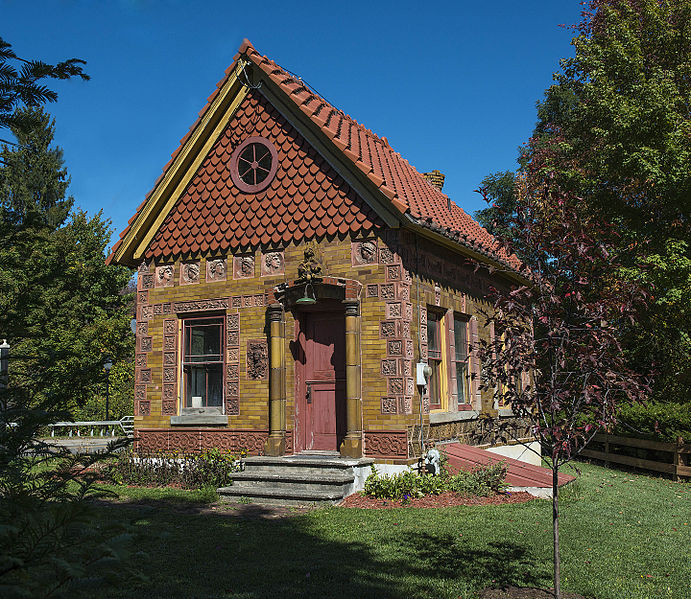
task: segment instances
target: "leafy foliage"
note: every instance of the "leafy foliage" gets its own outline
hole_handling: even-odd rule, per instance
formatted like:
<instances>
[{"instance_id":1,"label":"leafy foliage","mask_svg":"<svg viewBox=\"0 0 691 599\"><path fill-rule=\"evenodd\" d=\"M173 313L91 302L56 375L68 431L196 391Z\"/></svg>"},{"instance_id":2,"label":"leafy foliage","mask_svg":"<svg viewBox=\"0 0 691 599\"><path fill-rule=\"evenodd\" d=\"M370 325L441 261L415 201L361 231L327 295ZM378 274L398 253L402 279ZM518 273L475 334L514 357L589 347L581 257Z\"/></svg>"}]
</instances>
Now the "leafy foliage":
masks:
<instances>
[{"instance_id":1,"label":"leafy foliage","mask_svg":"<svg viewBox=\"0 0 691 599\"><path fill-rule=\"evenodd\" d=\"M515 213L516 195L515 173L511 171L491 173L482 181L481 186L490 204L488 208L475 212L474 217L485 229L493 235L508 238L513 237L511 229L512 224L508 218Z\"/></svg>"},{"instance_id":2,"label":"leafy foliage","mask_svg":"<svg viewBox=\"0 0 691 599\"><path fill-rule=\"evenodd\" d=\"M0 594L4 597L49 597L67 593L74 583L83 588L113 580L123 563L121 558L127 553L130 537L123 526L113 525L98 528L91 525L93 514L93 500L104 495L94 485L94 477L89 471L102 456L72 455L68 450L38 442L39 432L47 425L67 415L60 407L63 400L51 392L44 392L34 401L26 402L29 393L14 386L0 389ZM35 365L34 389L44 386L52 365L43 363ZM121 442L110 447L113 451L127 442Z\"/></svg>"},{"instance_id":3,"label":"leafy foliage","mask_svg":"<svg viewBox=\"0 0 691 599\"><path fill-rule=\"evenodd\" d=\"M450 491L469 496L490 496L504 491L507 467L505 462L499 462L483 467L479 467L469 471L461 471L455 475L451 475L443 469L439 475L419 474L411 470L404 471L398 474L381 476L373 464L370 473L365 482L364 493L377 498L396 499L413 498L428 495L436 495Z\"/></svg>"},{"instance_id":4,"label":"leafy foliage","mask_svg":"<svg viewBox=\"0 0 691 599\"><path fill-rule=\"evenodd\" d=\"M36 124L35 112L18 110L24 107L36 107L57 100L57 93L44 85L44 80L49 79L65 80L74 77L88 80L89 76L82 70L86 62L80 59L72 58L53 65L36 60L27 60L17 56L12 49L11 45L0 37L0 128L24 129L31 128Z\"/></svg>"},{"instance_id":5,"label":"leafy foliage","mask_svg":"<svg viewBox=\"0 0 691 599\"><path fill-rule=\"evenodd\" d=\"M589 0L573 41L575 56L561 61L562 70L540 104L536 129L520 160L533 163L539 155L543 177L551 177L562 189L580 197L579 215L614 223L621 234L617 246L623 267L618 276L648 284L653 296L644 317L629 327L624 347L632 364L655 364L659 374L651 395L658 401L687 401L691 391L691 253L688 242L691 237L691 113L688 106L691 93L691 0Z\"/></svg>"},{"instance_id":6,"label":"leafy foliage","mask_svg":"<svg viewBox=\"0 0 691 599\"><path fill-rule=\"evenodd\" d=\"M128 484L144 486L179 486L186 489L199 489L207 487L215 488L231 484L232 480L232 473L240 470L240 459L246 455L245 451L238 456L230 452L212 448L199 454L161 453L149 456L142 456L134 452L122 453L113 461L105 465L101 472L105 479L116 484Z\"/></svg>"},{"instance_id":7,"label":"leafy foliage","mask_svg":"<svg viewBox=\"0 0 691 599\"><path fill-rule=\"evenodd\" d=\"M623 436L633 436L637 438L645 438L659 441L676 442L678 437L682 437L686 443L691 443L691 413L686 405L682 403L662 402L650 402L644 405L639 404L623 406L614 432Z\"/></svg>"},{"instance_id":8,"label":"leafy foliage","mask_svg":"<svg viewBox=\"0 0 691 599\"><path fill-rule=\"evenodd\" d=\"M68 407L76 408L103 385L102 362L106 353L117 361L131 362L132 346L129 330L130 300L122 291L130 277L127 268L104 265L104 253L110 238L110 228L100 213L92 217L78 209L70 214L74 199L65 196L69 179L63 165L61 149L52 147L54 123L39 109L32 110L37 126L27 131L14 129L20 143L16 148L2 147L0 171L0 336L9 340L12 354L28 356L59 356L59 360L51 360L50 384L44 388L32 387L33 365L23 360L13 367L11 381L20 389L31 390L31 397L37 400L37 393L54 392L68 401Z\"/></svg>"}]
</instances>

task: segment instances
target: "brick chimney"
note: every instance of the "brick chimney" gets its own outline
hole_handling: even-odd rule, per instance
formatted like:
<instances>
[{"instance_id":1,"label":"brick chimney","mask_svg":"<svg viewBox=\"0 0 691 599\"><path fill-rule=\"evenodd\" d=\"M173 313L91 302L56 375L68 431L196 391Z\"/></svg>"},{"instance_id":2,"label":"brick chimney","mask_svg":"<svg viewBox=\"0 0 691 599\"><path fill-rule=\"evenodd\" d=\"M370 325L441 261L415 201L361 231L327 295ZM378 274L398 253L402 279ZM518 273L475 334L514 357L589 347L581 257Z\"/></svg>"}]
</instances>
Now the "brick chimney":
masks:
<instances>
[{"instance_id":1,"label":"brick chimney","mask_svg":"<svg viewBox=\"0 0 691 599\"><path fill-rule=\"evenodd\" d=\"M428 181L434 186L442 191L445 179L445 175L438 170L434 170L427 173L422 174L424 178Z\"/></svg>"}]
</instances>

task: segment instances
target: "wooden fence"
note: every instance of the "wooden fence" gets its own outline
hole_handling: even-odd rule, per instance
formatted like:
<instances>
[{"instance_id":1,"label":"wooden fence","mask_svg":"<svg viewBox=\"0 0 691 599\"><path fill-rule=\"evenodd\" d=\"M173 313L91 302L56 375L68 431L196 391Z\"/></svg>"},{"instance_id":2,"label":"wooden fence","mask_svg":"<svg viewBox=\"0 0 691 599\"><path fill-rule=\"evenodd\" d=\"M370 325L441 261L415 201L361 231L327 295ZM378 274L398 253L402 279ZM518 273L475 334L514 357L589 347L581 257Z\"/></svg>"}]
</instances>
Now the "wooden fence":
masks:
<instances>
[{"instance_id":1,"label":"wooden fence","mask_svg":"<svg viewBox=\"0 0 691 599\"><path fill-rule=\"evenodd\" d=\"M691 444L685 444L683 438L679 437L676 443L654 441L604 434L598 434L581 453L582 456L604 461L672 475L676 481L681 477L691 477L691 467L688 462L691 455Z\"/></svg>"}]
</instances>

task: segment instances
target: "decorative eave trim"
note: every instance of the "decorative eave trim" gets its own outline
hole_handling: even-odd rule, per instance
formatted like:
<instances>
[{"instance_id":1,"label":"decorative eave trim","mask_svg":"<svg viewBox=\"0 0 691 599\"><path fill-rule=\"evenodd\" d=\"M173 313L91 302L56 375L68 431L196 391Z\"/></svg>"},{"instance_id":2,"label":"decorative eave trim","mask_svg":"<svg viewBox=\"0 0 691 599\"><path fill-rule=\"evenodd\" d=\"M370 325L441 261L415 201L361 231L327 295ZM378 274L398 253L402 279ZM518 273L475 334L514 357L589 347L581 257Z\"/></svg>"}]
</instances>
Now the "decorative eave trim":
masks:
<instances>
[{"instance_id":1,"label":"decorative eave trim","mask_svg":"<svg viewBox=\"0 0 691 599\"><path fill-rule=\"evenodd\" d=\"M461 255L467 258L473 259L483 264L491 266L496 269L497 274L506 278L512 282L524 285L531 285L530 281L518 272L512 266L483 250L474 249L469 247L458 240L444 233L445 229L437 225L434 229L422 221L417 219L406 213L407 220L405 227L413 232ZM456 236L461 237L457 233Z\"/></svg>"}]
</instances>

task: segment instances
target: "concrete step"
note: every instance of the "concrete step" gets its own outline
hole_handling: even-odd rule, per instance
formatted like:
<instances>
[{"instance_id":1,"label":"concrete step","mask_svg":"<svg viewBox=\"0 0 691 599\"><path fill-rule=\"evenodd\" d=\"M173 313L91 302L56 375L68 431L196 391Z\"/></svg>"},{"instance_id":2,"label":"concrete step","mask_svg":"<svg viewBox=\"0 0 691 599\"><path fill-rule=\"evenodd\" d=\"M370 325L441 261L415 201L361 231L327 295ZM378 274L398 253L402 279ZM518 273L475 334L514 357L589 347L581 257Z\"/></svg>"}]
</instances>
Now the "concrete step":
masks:
<instances>
[{"instance_id":1,"label":"concrete step","mask_svg":"<svg viewBox=\"0 0 691 599\"><path fill-rule=\"evenodd\" d=\"M348 472L338 471L328 471L317 473L311 473L298 470L292 469L279 472L266 472L262 470L247 470L233 474L234 485L240 482L266 482L270 483L277 482L300 484L342 485L351 483L355 480L352 471Z\"/></svg>"},{"instance_id":2,"label":"concrete step","mask_svg":"<svg viewBox=\"0 0 691 599\"><path fill-rule=\"evenodd\" d=\"M355 466L361 466L364 460L354 460L310 455L306 455L279 457L257 456L249 457L244 460L244 466L246 470L262 469L268 471L273 469L282 470L291 468L295 469L299 469L306 472L320 472L326 470L340 470L345 471L350 470Z\"/></svg>"},{"instance_id":3,"label":"concrete step","mask_svg":"<svg viewBox=\"0 0 691 599\"><path fill-rule=\"evenodd\" d=\"M286 505L290 506L311 505L333 505L343 499L343 490L302 490L294 488L269 488L253 487L247 488L238 484L217 489L223 501L234 502L247 502L268 505Z\"/></svg>"},{"instance_id":4,"label":"concrete step","mask_svg":"<svg viewBox=\"0 0 691 599\"><path fill-rule=\"evenodd\" d=\"M330 451L320 454L304 454L280 457L260 456L249 457L244 462L244 470L233 475L233 485L217 490L225 501L248 500L257 503L276 505L303 505L336 503L361 486L363 481L363 471L374 461L370 459L344 459Z\"/></svg>"}]
</instances>

